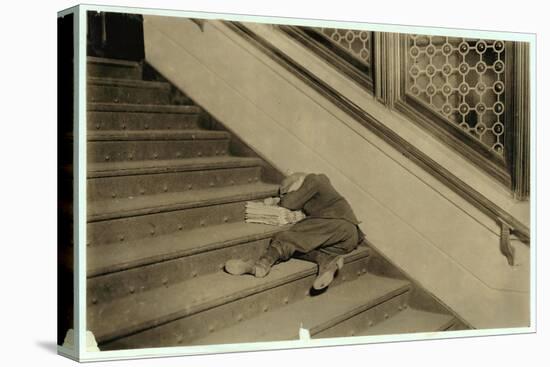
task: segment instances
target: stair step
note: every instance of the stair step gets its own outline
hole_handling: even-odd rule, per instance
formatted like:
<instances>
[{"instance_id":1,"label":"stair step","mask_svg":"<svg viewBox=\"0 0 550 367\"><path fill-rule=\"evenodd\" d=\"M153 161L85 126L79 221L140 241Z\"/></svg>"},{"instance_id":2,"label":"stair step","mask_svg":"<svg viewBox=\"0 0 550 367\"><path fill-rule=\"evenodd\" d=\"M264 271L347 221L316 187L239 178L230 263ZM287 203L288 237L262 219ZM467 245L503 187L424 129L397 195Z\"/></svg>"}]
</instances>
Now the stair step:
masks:
<instances>
[{"instance_id":1,"label":"stair step","mask_svg":"<svg viewBox=\"0 0 550 367\"><path fill-rule=\"evenodd\" d=\"M155 238L184 230L188 231L193 229L244 221L246 204L242 201L237 201L207 206L200 206L172 211L168 211L144 215L125 217L100 221L89 222L87 228L87 248L123 241L132 241L147 238Z\"/></svg>"},{"instance_id":2,"label":"stair step","mask_svg":"<svg viewBox=\"0 0 550 367\"><path fill-rule=\"evenodd\" d=\"M171 87L169 83L163 82L110 78L88 77L87 82L87 101L92 102L123 103L131 103L136 104L140 103L153 104L170 104Z\"/></svg>"},{"instance_id":3,"label":"stair step","mask_svg":"<svg viewBox=\"0 0 550 367\"><path fill-rule=\"evenodd\" d=\"M239 168L259 166L262 165L262 160L255 157L216 156L212 157L206 157L172 160L127 161L119 162L101 162L93 163L88 165L88 178L115 177L119 176L182 172L202 170L210 170L224 168Z\"/></svg>"},{"instance_id":4,"label":"stair step","mask_svg":"<svg viewBox=\"0 0 550 367\"><path fill-rule=\"evenodd\" d=\"M128 297L117 299L109 303L93 305L88 313L88 324L100 344L108 341L158 326L223 305L227 305L234 301L284 285L306 277L313 277L316 272L316 265L296 259L292 259L273 268L271 272L264 278L258 278L251 276L236 277L220 271L190 280L157 288ZM347 262L355 261L368 255L369 249L362 247L345 257Z\"/></svg>"},{"instance_id":5,"label":"stair step","mask_svg":"<svg viewBox=\"0 0 550 367\"><path fill-rule=\"evenodd\" d=\"M432 332L445 330L452 326L455 322L454 316L446 314L441 314L408 308L390 318L370 328L358 332L354 335L361 335L365 336L372 335L382 335L399 334L423 332Z\"/></svg>"},{"instance_id":6,"label":"stair step","mask_svg":"<svg viewBox=\"0 0 550 367\"><path fill-rule=\"evenodd\" d=\"M180 130L176 131L168 130L149 130L145 131L98 131L88 134L88 162L98 162L156 160L165 160L224 155L228 153L230 136L227 132L221 131L195 130Z\"/></svg>"},{"instance_id":7,"label":"stair step","mask_svg":"<svg viewBox=\"0 0 550 367\"><path fill-rule=\"evenodd\" d=\"M226 261L232 258L242 258L257 259L268 245L272 236L285 228L239 222L177 232L152 239L145 239L89 248L88 254L88 302L94 304L112 301L117 298L163 286L168 282L172 284L217 272L222 268Z\"/></svg>"},{"instance_id":8,"label":"stair step","mask_svg":"<svg viewBox=\"0 0 550 367\"><path fill-rule=\"evenodd\" d=\"M224 224L184 231L179 231L167 235L125 242L120 242L93 247L88 250L88 260L87 271L88 277L92 277L168 260L232 246L236 244L268 238L286 227L281 227L241 222ZM226 259L221 259L223 264ZM217 264L215 268L220 268Z\"/></svg>"},{"instance_id":9,"label":"stair step","mask_svg":"<svg viewBox=\"0 0 550 367\"><path fill-rule=\"evenodd\" d=\"M88 199L92 201L110 199L116 197L120 198L139 197L142 192L152 195L171 192L187 191L190 185L194 190L198 190L246 184L260 181L262 170L261 162L256 161L257 165L240 167L213 165L209 167L203 164L203 168L199 170L195 169L190 169L189 165L175 166L169 166L171 172L156 166L157 172L151 174L152 169L145 173L128 175L126 171L106 172L109 176L88 179L88 186L87 193Z\"/></svg>"},{"instance_id":10,"label":"stair step","mask_svg":"<svg viewBox=\"0 0 550 367\"><path fill-rule=\"evenodd\" d=\"M367 273L365 276L329 289L324 293L314 297L309 297L279 309L211 334L195 341L193 345L215 344L245 342L277 341L299 339L299 327L309 330L312 336L321 331L367 309L404 294L408 291L410 286L407 281L378 276Z\"/></svg>"},{"instance_id":11,"label":"stair step","mask_svg":"<svg viewBox=\"0 0 550 367\"><path fill-rule=\"evenodd\" d=\"M151 195L144 195L140 197L128 198L124 199L120 198L90 202L88 206L88 222L135 216L207 206L233 202L241 202L273 196L277 194L279 186L277 185L261 183L241 185L212 189L200 190L191 190L184 192L180 192Z\"/></svg>"},{"instance_id":12,"label":"stair step","mask_svg":"<svg viewBox=\"0 0 550 367\"><path fill-rule=\"evenodd\" d=\"M131 79L141 79L142 75L142 71L140 63L131 61L93 57L89 56L87 59L87 75L94 77L120 78Z\"/></svg>"},{"instance_id":13,"label":"stair step","mask_svg":"<svg viewBox=\"0 0 550 367\"><path fill-rule=\"evenodd\" d=\"M160 117L165 114L180 114L184 115L189 114L198 114L203 110L199 107L194 105L168 105L146 104L138 104L126 103L124 104L101 102L94 103L88 102L87 107L87 111L102 112L123 112L146 113L156 114Z\"/></svg>"},{"instance_id":14,"label":"stair step","mask_svg":"<svg viewBox=\"0 0 550 367\"><path fill-rule=\"evenodd\" d=\"M192 129L186 129L184 130L156 130L134 131L119 131L115 130L103 131L92 131L87 134L88 141L135 141L168 140L226 140L230 138L230 133L223 131Z\"/></svg>"}]
</instances>

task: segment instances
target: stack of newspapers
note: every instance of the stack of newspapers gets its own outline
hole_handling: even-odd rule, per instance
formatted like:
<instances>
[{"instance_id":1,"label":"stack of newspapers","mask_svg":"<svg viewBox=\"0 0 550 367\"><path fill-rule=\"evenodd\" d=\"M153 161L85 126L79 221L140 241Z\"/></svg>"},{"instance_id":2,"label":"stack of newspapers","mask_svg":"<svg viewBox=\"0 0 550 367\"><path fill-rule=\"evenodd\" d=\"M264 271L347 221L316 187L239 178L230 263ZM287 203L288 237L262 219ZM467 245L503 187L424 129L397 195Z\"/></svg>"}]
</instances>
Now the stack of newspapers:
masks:
<instances>
[{"instance_id":1,"label":"stack of newspapers","mask_svg":"<svg viewBox=\"0 0 550 367\"><path fill-rule=\"evenodd\" d=\"M248 201L246 204L245 217L245 221L249 223L258 223L279 226L283 226L289 224L293 224L298 222L305 218L305 214L301 211L294 211L275 205L267 204L260 201Z\"/></svg>"}]
</instances>

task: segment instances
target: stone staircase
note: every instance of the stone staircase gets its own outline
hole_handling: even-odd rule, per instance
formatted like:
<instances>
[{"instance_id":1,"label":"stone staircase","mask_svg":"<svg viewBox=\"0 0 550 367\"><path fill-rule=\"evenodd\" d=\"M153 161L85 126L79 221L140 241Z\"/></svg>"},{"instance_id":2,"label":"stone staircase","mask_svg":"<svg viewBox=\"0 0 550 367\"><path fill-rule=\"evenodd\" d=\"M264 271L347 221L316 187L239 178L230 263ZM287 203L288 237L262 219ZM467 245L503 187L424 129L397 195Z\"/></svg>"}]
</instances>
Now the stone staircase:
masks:
<instances>
[{"instance_id":1,"label":"stone staircase","mask_svg":"<svg viewBox=\"0 0 550 367\"><path fill-rule=\"evenodd\" d=\"M139 63L116 60L88 58L88 174L87 313L88 329L94 333L101 350L284 340L296 339L301 325L309 330L312 338L433 331L463 328L461 322L434 301L367 246L363 245L345 258L346 264L328 290L315 295L310 288L317 271L314 264L294 259L275 267L267 277L259 279L250 276L234 277L222 271L225 260L236 257L258 257L272 235L284 228L244 223L244 202L276 195L278 187L268 164L255 155L239 156L238 137L210 122L212 117L185 97L174 98L174 87L164 81L142 80L143 71Z\"/></svg>"}]
</instances>

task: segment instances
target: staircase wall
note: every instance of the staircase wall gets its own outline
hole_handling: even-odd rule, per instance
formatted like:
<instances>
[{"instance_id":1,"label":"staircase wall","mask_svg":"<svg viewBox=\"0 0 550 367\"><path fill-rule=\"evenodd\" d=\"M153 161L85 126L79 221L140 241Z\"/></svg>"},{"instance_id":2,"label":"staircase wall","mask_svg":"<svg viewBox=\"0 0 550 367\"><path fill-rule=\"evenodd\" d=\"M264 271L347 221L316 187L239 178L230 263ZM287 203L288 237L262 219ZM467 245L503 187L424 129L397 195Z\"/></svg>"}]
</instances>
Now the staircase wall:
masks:
<instances>
[{"instance_id":1,"label":"staircase wall","mask_svg":"<svg viewBox=\"0 0 550 367\"><path fill-rule=\"evenodd\" d=\"M219 21L207 21L202 31L195 23L183 18L144 16L144 29L146 61L233 132L280 171L322 172L328 175L335 186L351 203L372 246L474 328L492 328L528 326L530 322L529 287L529 248L515 242L518 265L511 268L499 251L498 227L492 220L460 198L318 94L290 72L279 65ZM341 92L364 108L376 109L373 97L367 92L354 87L352 83L313 55L293 44L269 25L249 25L271 42L279 42L294 59L316 69L316 75L337 85L346 84L348 89ZM506 205L502 189L495 185L493 198L522 221L528 222L528 209L514 204ZM463 175L471 168L427 136L417 144L431 147L433 154L447 154L459 164L456 171ZM377 111L390 125L400 123L399 118L388 112ZM482 177L472 166L471 177Z\"/></svg>"}]
</instances>

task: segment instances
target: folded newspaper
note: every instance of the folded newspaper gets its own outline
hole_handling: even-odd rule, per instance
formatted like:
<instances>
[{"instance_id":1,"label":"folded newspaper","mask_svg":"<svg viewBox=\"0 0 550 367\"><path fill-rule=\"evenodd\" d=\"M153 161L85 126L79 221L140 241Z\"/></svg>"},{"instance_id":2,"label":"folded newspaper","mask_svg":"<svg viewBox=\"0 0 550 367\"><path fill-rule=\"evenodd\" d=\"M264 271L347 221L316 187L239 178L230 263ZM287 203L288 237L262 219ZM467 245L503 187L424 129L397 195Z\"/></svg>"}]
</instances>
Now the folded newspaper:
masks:
<instances>
[{"instance_id":1,"label":"folded newspaper","mask_svg":"<svg viewBox=\"0 0 550 367\"><path fill-rule=\"evenodd\" d=\"M265 201L247 201L245 209L245 221L249 223L258 223L279 226L284 226L284 225L297 223L306 217L302 211L292 211L277 205L271 200L267 200Z\"/></svg>"}]
</instances>

